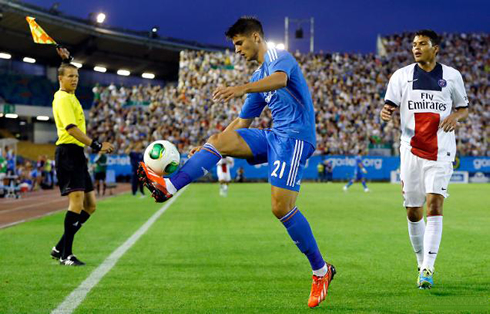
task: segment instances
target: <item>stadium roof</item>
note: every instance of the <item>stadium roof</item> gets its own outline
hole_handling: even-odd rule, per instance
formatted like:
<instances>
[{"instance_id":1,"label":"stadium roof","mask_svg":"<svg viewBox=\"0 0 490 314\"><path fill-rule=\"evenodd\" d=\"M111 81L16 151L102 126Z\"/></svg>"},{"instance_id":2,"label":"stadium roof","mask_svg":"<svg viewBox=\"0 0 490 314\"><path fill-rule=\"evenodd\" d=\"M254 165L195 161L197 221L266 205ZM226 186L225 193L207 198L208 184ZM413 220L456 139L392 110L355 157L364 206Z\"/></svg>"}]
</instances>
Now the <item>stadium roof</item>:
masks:
<instances>
[{"instance_id":1,"label":"stadium roof","mask_svg":"<svg viewBox=\"0 0 490 314\"><path fill-rule=\"evenodd\" d=\"M147 72L154 73L157 78L167 80L176 80L178 75L179 52L184 49L199 50L222 50L226 47L199 44L200 43L162 37L154 38L149 38L149 32L140 32L98 25L87 20L64 15L55 10L48 10L29 4L16 1L0 0L0 52L6 52L12 54L14 58L21 59L26 56L34 58L40 63L55 66L59 65L60 61L52 46L34 44L25 16L33 16L41 26L57 43L67 47L75 58L75 61L83 63L85 68L101 65L114 72L120 69L126 69L137 75Z\"/></svg>"}]
</instances>

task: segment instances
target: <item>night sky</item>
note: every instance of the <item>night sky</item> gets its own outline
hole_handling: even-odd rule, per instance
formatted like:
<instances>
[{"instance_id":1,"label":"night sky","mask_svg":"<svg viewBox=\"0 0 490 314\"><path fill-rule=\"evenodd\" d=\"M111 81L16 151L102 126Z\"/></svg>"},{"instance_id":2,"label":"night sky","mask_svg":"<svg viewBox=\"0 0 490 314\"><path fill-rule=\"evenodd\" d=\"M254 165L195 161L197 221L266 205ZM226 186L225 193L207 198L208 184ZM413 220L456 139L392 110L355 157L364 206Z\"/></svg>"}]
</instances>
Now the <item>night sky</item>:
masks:
<instances>
[{"instance_id":1,"label":"night sky","mask_svg":"<svg viewBox=\"0 0 490 314\"><path fill-rule=\"evenodd\" d=\"M121 0L47 1L43 0L31 0L25 1L48 9L55 1L60 3L59 10L65 14L85 18L92 12L103 12L107 15L106 24L136 30L148 30L154 26L159 26L159 35L219 45L232 45L225 40L224 31L241 15L254 15L262 21L267 39L276 42L284 42L284 16L296 19L304 19L315 18L315 51L374 53L377 34L389 34L426 28L431 28L438 32L490 32L490 1L482 0L468 0L464 1L448 0L413 0L409 1L387 0L351 0L328 1L312 0L297 1L289 0L274 1L260 0L235 1L231 0L187 1ZM294 40L294 31L298 25L290 23L290 52L295 50L308 51L309 23L302 24L305 38L300 41Z\"/></svg>"}]
</instances>

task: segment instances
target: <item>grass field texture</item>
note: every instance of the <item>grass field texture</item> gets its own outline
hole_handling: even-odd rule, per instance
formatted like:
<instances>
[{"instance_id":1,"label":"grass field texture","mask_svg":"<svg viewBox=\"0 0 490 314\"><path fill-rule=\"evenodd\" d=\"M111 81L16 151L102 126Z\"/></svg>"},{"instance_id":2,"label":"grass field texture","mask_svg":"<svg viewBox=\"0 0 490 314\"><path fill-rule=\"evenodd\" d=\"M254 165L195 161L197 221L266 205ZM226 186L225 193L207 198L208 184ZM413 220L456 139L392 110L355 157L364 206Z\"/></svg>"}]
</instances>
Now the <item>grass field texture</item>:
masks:
<instances>
[{"instance_id":1,"label":"grass field texture","mask_svg":"<svg viewBox=\"0 0 490 314\"><path fill-rule=\"evenodd\" d=\"M227 198L219 197L217 184L193 184L185 191L88 294L74 313L310 313L307 303L311 282L309 264L290 239L282 224L270 212L270 186L266 184L232 184ZM490 185L451 185L444 209L444 229L441 247L436 264L435 285L432 290L417 290L416 285L417 274L416 261L408 237L406 217L399 185L370 184L371 193L364 193L357 183L345 194L341 184L304 183L297 205L309 221L320 248L328 261L336 266L338 272L331 286L327 300L314 312L339 313L490 313ZM59 266L48 254L62 232L64 212L0 230L0 313L50 313L99 265L151 217L163 205L154 203L150 197L143 199L126 194L101 201L95 214L75 237L74 253L88 265L80 268Z\"/></svg>"}]
</instances>

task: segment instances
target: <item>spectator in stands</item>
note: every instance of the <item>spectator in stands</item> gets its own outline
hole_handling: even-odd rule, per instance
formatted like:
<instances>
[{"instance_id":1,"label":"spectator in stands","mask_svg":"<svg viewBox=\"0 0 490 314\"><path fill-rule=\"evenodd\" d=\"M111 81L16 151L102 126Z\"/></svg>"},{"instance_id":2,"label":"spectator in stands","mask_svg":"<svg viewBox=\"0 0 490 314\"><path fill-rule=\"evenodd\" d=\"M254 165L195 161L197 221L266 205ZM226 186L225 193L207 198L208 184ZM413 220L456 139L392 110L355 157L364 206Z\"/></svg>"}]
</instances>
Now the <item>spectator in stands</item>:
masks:
<instances>
[{"instance_id":1,"label":"spectator in stands","mask_svg":"<svg viewBox=\"0 0 490 314\"><path fill-rule=\"evenodd\" d=\"M140 192L142 198L145 195L144 190L144 186L142 182L138 180L137 171L139 164L139 162L143 161L143 145L141 141L139 141L130 146L128 156L129 154L132 171L131 180L132 192L132 196L136 196L138 189Z\"/></svg>"},{"instance_id":2,"label":"spectator in stands","mask_svg":"<svg viewBox=\"0 0 490 314\"><path fill-rule=\"evenodd\" d=\"M107 187L106 182L107 162L107 158L106 154L100 153L99 151L99 153L95 159L94 179L96 184L97 195L100 195L100 189L101 181L103 188L102 195L105 195L106 189Z\"/></svg>"},{"instance_id":3,"label":"spectator in stands","mask_svg":"<svg viewBox=\"0 0 490 314\"><path fill-rule=\"evenodd\" d=\"M115 142L117 153L124 153L132 141L142 141L146 144L159 139L168 139L176 145L181 153L188 153L191 143L197 143L222 130L240 110L242 101L238 99L225 104L215 104L210 99L211 91L229 80L241 85L246 74L250 74L256 69L229 51L211 53L200 51L181 51L178 85L169 84L164 87L144 85L121 88L112 83L107 87L100 86L100 99L96 98L90 113L89 123L92 136ZM295 54L308 82L316 111L317 148L315 154L355 155L358 149L367 150L369 145L387 143L393 146L393 151L398 152L399 134L399 118L387 124L382 122L374 109L383 104L383 98L390 75L398 68L412 62L405 43L411 43L412 33L384 37L386 55L333 53L325 54ZM490 66L490 34L445 34L444 48L441 52L440 61L460 69L469 88L468 93L472 106L470 116L457 131L458 150L463 155L481 155L490 156L490 84L489 80ZM270 127L271 120L270 112L265 111L255 123L262 128Z\"/></svg>"},{"instance_id":4,"label":"spectator in stands","mask_svg":"<svg viewBox=\"0 0 490 314\"><path fill-rule=\"evenodd\" d=\"M237 170L236 176L235 178L235 182L239 182L241 183L245 182L244 169L241 165Z\"/></svg>"},{"instance_id":5,"label":"spectator in stands","mask_svg":"<svg viewBox=\"0 0 490 314\"><path fill-rule=\"evenodd\" d=\"M5 178L7 175L7 163L6 152L4 151L2 151L0 155L0 186L2 186L6 184L6 182L4 182Z\"/></svg>"},{"instance_id":6,"label":"spectator in stands","mask_svg":"<svg viewBox=\"0 0 490 314\"><path fill-rule=\"evenodd\" d=\"M322 160L317 164L317 168L318 176L317 181L324 182L325 180L325 167Z\"/></svg>"},{"instance_id":7,"label":"spectator in stands","mask_svg":"<svg viewBox=\"0 0 490 314\"><path fill-rule=\"evenodd\" d=\"M333 165L331 160L327 159L326 158L323 162L325 169L325 174L326 182L333 182Z\"/></svg>"}]
</instances>

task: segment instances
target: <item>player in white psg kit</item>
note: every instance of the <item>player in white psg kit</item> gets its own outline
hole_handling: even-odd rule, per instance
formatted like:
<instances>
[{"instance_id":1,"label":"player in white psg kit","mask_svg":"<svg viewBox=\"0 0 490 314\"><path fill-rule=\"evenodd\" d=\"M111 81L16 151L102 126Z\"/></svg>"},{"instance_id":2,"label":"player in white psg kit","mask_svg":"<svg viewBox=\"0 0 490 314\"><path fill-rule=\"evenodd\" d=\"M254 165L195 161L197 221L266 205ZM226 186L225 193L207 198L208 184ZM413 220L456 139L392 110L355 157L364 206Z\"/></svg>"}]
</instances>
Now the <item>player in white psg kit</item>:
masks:
<instances>
[{"instance_id":1,"label":"player in white psg kit","mask_svg":"<svg viewBox=\"0 0 490 314\"><path fill-rule=\"evenodd\" d=\"M233 168L234 164L234 159L231 157L223 157L217 164L217 172L218 180L220 184L220 196L222 196L226 197L228 192L228 186L231 181L231 168Z\"/></svg>"},{"instance_id":2,"label":"player in white psg kit","mask_svg":"<svg viewBox=\"0 0 490 314\"><path fill-rule=\"evenodd\" d=\"M385 121L390 121L397 107L400 111L402 133L400 149L401 164L400 173L405 206L407 210L409 236L417 258L419 268L418 285L420 289L431 288L433 284L434 263L438 252L442 234L443 200L448 196L447 189L453 170L452 165L456 152L455 129L459 121L468 117L468 101L461 73L455 69L435 61L440 48L440 37L432 30L423 30L416 33L412 47L415 63L397 70L390 79L385 97L385 104L381 112L381 118ZM424 221L423 205L427 201L427 226Z\"/></svg>"}]
</instances>

